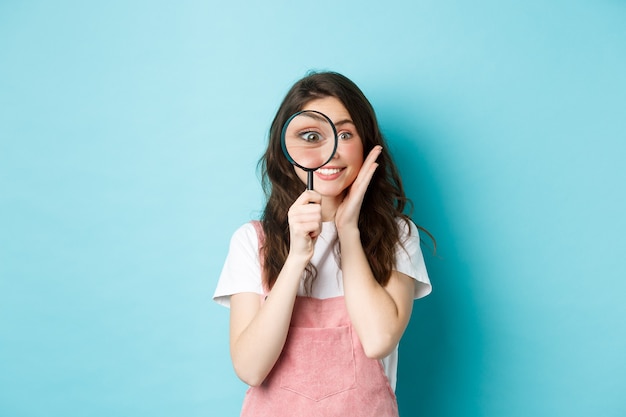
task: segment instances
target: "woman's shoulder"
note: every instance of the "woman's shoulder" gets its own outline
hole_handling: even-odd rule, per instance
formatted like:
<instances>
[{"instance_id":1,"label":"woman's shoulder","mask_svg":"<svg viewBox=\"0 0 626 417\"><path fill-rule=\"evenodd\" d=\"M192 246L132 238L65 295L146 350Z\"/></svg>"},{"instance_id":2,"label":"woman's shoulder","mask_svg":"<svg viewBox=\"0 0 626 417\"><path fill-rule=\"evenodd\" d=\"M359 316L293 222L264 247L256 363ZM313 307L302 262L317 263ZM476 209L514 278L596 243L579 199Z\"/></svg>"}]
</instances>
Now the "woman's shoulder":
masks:
<instances>
[{"instance_id":1,"label":"woman's shoulder","mask_svg":"<svg viewBox=\"0 0 626 417\"><path fill-rule=\"evenodd\" d=\"M416 237L419 238L419 231L416 225L409 217L397 216L395 219L398 228L401 242L412 237Z\"/></svg>"},{"instance_id":2,"label":"woman's shoulder","mask_svg":"<svg viewBox=\"0 0 626 417\"><path fill-rule=\"evenodd\" d=\"M230 295L242 292L255 292L262 294L263 292L261 280L260 265L258 250L258 242L257 233L254 224L248 222L238 227L233 234L231 238L230 247L222 269L214 295L213 299L221 305L229 306Z\"/></svg>"},{"instance_id":3,"label":"woman's shoulder","mask_svg":"<svg viewBox=\"0 0 626 417\"><path fill-rule=\"evenodd\" d=\"M231 248L234 246L245 246L252 247L258 250L259 232L261 228L260 222L256 220L252 220L241 225L234 231L231 237Z\"/></svg>"},{"instance_id":4,"label":"woman's shoulder","mask_svg":"<svg viewBox=\"0 0 626 417\"><path fill-rule=\"evenodd\" d=\"M421 243L418 226L409 218L397 217L396 219L400 232L400 243L397 247L396 254L396 264L394 269L416 280L414 294L414 298L417 299L425 296L431 292L432 288L426 268L421 249Z\"/></svg>"},{"instance_id":5,"label":"woman's shoulder","mask_svg":"<svg viewBox=\"0 0 626 417\"><path fill-rule=\"evenodd\" d=\"M233 233L233 237L248 238L255 237L256 239L257 233L257 227L261 227L259 220L252 220L238 226Z\"/></svg>"}]
</instances>

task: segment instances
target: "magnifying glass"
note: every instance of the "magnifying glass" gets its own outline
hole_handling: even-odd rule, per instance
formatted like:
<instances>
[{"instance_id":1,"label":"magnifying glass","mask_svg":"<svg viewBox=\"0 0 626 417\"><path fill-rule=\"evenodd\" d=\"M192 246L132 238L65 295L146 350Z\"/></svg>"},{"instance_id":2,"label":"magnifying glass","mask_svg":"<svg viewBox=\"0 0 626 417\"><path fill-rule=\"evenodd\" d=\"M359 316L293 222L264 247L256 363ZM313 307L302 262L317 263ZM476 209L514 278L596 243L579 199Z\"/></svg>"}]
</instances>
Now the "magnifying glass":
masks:
<instances>
[{"instance_id":1,"label":"magnifying glass","mask_svg":"<svg viewBox=\"0 0 626 417\"><path fill-rule=\"evenodd\" d=\"M336 129L329 117L322 113L314 110L303 110L294 114L288 119L283 127L281 135L281 143L283 152L291 163L307 172L307 190L313 190L313 172L328 163L333 157L336 151L338 142Z\"/></svg>"}]
</instances>

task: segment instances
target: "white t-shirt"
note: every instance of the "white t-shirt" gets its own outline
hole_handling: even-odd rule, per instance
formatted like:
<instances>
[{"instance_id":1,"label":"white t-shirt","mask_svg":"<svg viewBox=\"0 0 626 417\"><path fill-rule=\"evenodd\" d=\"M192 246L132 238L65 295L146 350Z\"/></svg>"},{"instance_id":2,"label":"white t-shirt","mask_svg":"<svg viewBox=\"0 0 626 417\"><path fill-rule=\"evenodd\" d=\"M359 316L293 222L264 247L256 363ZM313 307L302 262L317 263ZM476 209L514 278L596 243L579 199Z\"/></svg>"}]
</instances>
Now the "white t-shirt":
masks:
<instances>
[{"instance_id":1,"label":"white t-shirt","mask_svg":"<svg viewBox=\"0 0 626 417\"><path fill-rule=\"evenodd\" d=\"M264 294L261 275L257 232L251 223L246 223L235 232L231 239L229 251L218 282L213 298L218 304L229 307L231 295L246 292ZM342 273L336 258L336 253L333 245L337 237L337 233L334 222L323 222L321 233L316 241L315 250L311 263L317 268L318 273L310 296L321 299L343 296L343 288ZM399 245L396 250L396 264L394 269L415 279L414 296L415 300L431 293L431 286L422 255L417 227L412 222L409 231L400 219L398 223L401 230L401 239L405 248ZM381 361L391 386L395 391L398 356L398 346L393 352ZM302 282L298 295L307 295Z\"/></svg>"}]
</instances>

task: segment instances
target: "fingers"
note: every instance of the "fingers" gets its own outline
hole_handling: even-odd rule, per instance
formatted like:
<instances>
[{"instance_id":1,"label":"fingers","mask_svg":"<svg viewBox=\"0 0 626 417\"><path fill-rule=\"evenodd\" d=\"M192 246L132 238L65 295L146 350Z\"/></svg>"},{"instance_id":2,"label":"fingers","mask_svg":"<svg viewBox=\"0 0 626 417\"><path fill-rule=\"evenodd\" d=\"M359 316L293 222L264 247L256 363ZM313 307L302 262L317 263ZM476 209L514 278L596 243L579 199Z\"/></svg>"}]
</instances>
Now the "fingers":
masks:
<instances>
[{"instance_id":1,"label":"fingers","mask_svg":"<svg viewBox=\"0 0 626 417\"><path fill-rule=\"evenodd\" d=\"M321 231L321 207L317 204L307 204L305 205L292 206L288 213L289 225L291 233L300 236L309 236L314 239Z\"/></svg>"},{"instance_id":2,"label":"fingers","mask_svg":"<svg viewBox=\"0 0 626 417\"><path fill-rule=\"evenodd\" d=\"M365 165L369 163L374 163L382 152L382 146L378 145L371 150L366 159L364 162L364 166Z\"/></svg>"},{"instance_id":3,"label":"fingers","mask_svg":"<svg viewBox=\"0 0 626 417\"><path fill-rule=\"evenodd\" d=\"M382 146L376 145L370 152L364 162L362 167L361 172L364 172L364 175L369 175L370 177L378 166L378 163L376 163L377 158L379 157L382 152Z\"/></svg>"},{"instance_id":4,"label":"fingers","mask_svg":"<svg viewBox=\"0 0 626 417\"><path fill-rule=\"evenodd\" d=\"M339 230L348 227L357 227L359 215L364 197L370 182L375 172L379 165L376 160L382 151L382 146L376 146L371 150L360 169L359 173L350 188L346 196L335 214L335 223Z\"/></svg>"},{"instance_id":5,"label":"fingers","mask_svg":"<svg viewBox=\"0 0 626 417\"><path fill-rule=\"evenodd\" d=\"M373 176L375 171L379 165L376 161L382 152L382 146L377 145L373 148L368 155L363 164L356 179L355 180L351 188L356 190L359 194L364 194Z\"/></svg>"},{"instance_id":6,"label":"fingers","mask_svg":"<svg viewBox=\"0 0 626 417\"><path fill-rule=\"evenodd\" d=\"M321 206L321 195L312 190L307 190L300 195L289 209L288 213L288 217L291 240L290 248L290 252L304 256L309 259L313 253L315 239L321 232L322 223Z\"/></svg>"},{"instance_id":7,"label":"fingers","mask_svg":"<svg viewBox=\"0 0 626 417\"><path fill-rule=\"evenodd\" d=\"M308 190L303 192L289 209L289 219L290 227L302 233L314 238L321 232L321 223L322 219L321 214L321 202L322 198L320 194L312 190Z\"/></svg>"},{"instance_id":8,"label":"fingers","mask_svg":"<svg viewBox=\"0 0 626 417\"><path fill-rule=\"evenodd\" d=\"M292 206L299 205L314 203L317 204L321 204L322 198L320 194L313 190L306 190L298 197Z\"/></svg>"}]
</instances>

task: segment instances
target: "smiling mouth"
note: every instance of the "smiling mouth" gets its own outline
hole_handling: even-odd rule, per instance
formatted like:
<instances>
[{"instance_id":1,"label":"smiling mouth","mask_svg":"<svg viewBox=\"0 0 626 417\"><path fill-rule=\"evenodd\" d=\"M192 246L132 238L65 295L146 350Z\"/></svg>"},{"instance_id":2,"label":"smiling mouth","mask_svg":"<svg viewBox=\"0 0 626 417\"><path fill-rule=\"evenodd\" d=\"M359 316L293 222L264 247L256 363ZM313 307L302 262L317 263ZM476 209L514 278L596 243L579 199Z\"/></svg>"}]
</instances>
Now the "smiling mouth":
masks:
<instances>
[{"instance_id":1,"label":"smiling mouth","mask_svg":"<svg viewBox=\"0 0 626 417\"><path fill-rule=\"evenodd\" d=\"M319 168L317 171L316 169L317 173L318 173L325 176L329 176L334 175L342 171L342 168Z\"/></svg>"}]
</instances>

